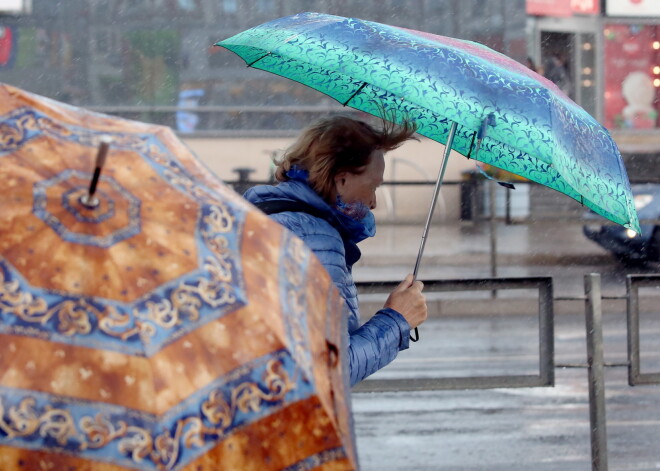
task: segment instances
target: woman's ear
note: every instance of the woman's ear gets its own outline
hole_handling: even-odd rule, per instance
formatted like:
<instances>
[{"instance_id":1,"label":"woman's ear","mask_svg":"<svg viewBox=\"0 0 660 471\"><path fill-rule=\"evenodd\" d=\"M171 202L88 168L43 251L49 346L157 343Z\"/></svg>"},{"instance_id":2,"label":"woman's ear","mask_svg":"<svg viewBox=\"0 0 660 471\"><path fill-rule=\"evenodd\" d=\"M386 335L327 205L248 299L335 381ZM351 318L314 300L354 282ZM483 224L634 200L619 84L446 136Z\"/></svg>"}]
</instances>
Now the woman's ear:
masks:
<instances>
[{"instance_id":1,"label":"woman's ear","mask_svg":"<svg viewBox=\"0 0 660 471\"><path fill-rule=\"evenodd\" d=\"M346 180L347 174L347 172L343 171L345 172L340 172L334 176L335 188L338 194L342 194L342 189L345 187L347 179Z\"/></svg>"}]
</instances>

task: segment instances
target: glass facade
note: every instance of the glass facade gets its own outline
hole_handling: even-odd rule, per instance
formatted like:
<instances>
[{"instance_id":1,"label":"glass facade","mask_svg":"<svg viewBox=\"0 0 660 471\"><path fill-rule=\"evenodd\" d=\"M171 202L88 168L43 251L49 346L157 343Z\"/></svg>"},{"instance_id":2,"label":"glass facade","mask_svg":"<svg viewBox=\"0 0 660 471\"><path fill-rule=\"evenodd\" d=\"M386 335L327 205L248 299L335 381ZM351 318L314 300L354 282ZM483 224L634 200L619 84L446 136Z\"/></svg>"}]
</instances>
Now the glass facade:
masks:
<instances>
[{"instance_id":1,"label":"glass facade","mask_svg":"<svg viewBox=\"0 0 660 471\"><path fill-rule=\"evenodd\" d=\"M272 112L255 110L254 107L280 107L337 106L334 102L306 87L261 71L247 69L242 61L227 51L211 45L244 29L278 17L304 11L313 11L357 17L440 34L479 41L522 62L526 53L518 45L525 39L525 19L524 0L426 0L396 1L367 0L359 2L339 0L32 0L32 14L0 16L0 81L72 104L89 107L139 120L170 125L184 132L243 129L298 129L312 119L307 112L280 112L275 120ZM182 105L197 111L177 110Z\"/></svg>"},{"instance_id":2,"label":"glass facade","mask_svg":"<svg viewBox=\"0 0 660 471\"><path fill-rule=\"evenodd\" d=\"M604 67L607 72L604 79L605 91L605 126L614 129L650 129L658 127L658 112L660 108L657 91L660 86L660 67L659 56L660 46L659 27L655 25L608 23L604 24Z\"/></svg>"}]
</instances>

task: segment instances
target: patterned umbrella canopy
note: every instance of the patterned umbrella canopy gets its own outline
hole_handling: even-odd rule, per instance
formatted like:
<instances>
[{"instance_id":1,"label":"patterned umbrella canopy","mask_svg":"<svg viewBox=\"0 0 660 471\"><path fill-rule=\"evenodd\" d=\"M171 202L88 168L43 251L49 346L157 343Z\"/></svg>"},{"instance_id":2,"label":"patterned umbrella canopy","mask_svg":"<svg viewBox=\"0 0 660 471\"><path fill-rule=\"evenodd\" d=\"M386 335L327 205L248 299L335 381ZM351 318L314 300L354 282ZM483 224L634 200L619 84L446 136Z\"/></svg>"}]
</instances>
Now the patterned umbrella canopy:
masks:
<instances>
[{"instance_id":1,"label":"patterned umbrella canopy","mask_svg":"<svg viewBox=\"0 0 660 471\"><path fill-rule=\"evenodd\" d=\"M608 219L639 232L639 225L632 198L628 178L618 149L607 130L584 110L568 98L552 83L510 58L480 44L356 19L315 13L303 13L262 24L217 43L239 55L248 66L268 71L300 82L333 97L344 105L378 116L385 110L396 120L407 118L417 123L419 133L442 143L449 141L450 147L465 155L555 189L577 200ZM455 134L449 132L455 123Z\"/></svg>"},{"instance_id":2,"label":"patterned umbrella canopy","mask_svg":"<svg viewBox=\"0 0 660 471\"><path fill-rule=\"evenodd\" d=\"M300 240L257 211L206 170L168 128L110 117L76 108L0 84L0 222L0 468L4 471L45 469L62 470L208 470L355 469L357 461L342 366L343 352L342 302L325 270ZM100 138L110 139L107 160L97 184L96 207L85 203Z\"/></svg>"}]
</instances>

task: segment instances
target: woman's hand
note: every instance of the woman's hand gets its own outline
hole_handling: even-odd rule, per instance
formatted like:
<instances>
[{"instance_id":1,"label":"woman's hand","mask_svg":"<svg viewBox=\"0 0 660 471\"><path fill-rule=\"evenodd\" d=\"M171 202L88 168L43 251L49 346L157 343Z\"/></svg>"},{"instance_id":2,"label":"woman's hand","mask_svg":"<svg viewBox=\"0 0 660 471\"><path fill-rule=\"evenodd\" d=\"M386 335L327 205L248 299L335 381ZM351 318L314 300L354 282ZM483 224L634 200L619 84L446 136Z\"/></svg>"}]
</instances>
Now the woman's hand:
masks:
<instances>
[{"instance_id":1,"label":"woman's hand","mask_svg":"<svg viewBox=\"0 0 660 471\"><path fill-rule=\"evenodd\" d=\"M409 324L412 330L426 320L427 316L427 307L425 298L422 292L424 284L420 280L414 281L413 274L408 274L404 280L392 291L385 303L384 307L393 309L402 314Z\"/></svg>"}]
</instances>

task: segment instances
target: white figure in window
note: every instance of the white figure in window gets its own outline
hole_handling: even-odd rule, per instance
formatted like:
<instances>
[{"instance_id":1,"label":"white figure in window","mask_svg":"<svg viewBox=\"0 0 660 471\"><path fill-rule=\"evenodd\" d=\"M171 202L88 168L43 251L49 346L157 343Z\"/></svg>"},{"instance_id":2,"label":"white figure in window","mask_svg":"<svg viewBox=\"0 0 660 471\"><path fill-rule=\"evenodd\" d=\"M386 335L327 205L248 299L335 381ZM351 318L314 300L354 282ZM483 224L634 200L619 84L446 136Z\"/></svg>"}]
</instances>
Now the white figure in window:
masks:
<instances>
[{"instance_id":1,"label":"white figure in window","mask_svg":"<svg viewBox=\"0 0 660 471\"><path fill-rule=\"evenodd\" d=\"M633 71L623 80L622 87L622 94L628 104L622 111L624 127L629 128L652 128L656 127L657 112L653 105L655 97L656 91L651 79L646 73L639 71Z\"/></svg>"}]
</instances>

